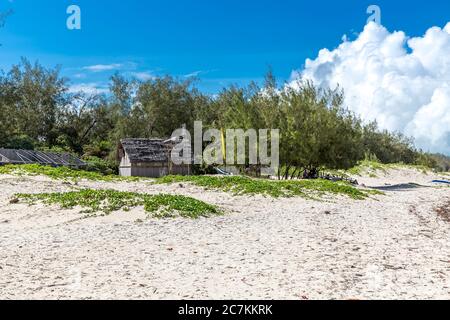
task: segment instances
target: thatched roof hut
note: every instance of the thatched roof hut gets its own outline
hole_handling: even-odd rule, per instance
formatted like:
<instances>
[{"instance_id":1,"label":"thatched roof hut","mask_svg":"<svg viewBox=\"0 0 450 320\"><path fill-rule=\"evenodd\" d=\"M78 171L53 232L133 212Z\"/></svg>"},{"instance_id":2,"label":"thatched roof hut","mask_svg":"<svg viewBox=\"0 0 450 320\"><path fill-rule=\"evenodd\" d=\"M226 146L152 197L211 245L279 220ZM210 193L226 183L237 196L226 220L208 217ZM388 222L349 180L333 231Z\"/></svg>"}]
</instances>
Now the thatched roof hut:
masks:
<instances>
[{"instance_id":1,"label":"thatched roof hut","mask_svg":"<svg viewBox=\"0 0 450 320\"><path fill-rule=\"evenodd\" d=\"M159 177L171 174L182 175L187 175L191 174L191 165L174 165L171 160L170 154L173 147L173 142L167 141L160 139L149 139L133 138L131 139L122 139L118 147L117 158L120 163L119 168L119 172L121 176Z\"/></svg>"}]
</instances>

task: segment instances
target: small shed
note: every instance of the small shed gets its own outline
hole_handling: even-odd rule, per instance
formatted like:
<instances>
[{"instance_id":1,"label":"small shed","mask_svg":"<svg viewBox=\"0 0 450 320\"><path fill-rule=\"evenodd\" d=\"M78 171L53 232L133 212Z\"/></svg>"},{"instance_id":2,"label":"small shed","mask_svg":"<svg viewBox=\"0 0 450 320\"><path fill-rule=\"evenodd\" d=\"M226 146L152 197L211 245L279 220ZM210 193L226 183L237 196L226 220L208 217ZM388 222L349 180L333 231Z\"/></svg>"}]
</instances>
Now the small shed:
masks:
<instances>
[{"instance_id":1,"label":"small shed","mask_svg":"<svg viewBox=\"0 0 450 320\"><path fill-rule=\"evenodd\" d=\"M172 141L165 141L161 139L139 139L133 138L131 139L122 139L118 147L117 154L117 159L120 163L119 168L119 174L122 176L126 176L149 177L156 178L168 175L191 175L191 165L175 165L171 160L170 155L174 145Z\"/></svg>"},{"instance_id":2,"label":"small shed","mask_svg":"<svg viewBox=\"0 0 450 320\"><path fill-rule=\"evenodd\" d=\"M63 153L46 152L30 150L24 150L8 149L0 148L0 165L6 165L11 164L15 165L26 164L36 164L47 165L56 167L61 166L65 166L73 168L83 168L87 164L71 154Z\"/></svg>"}]
</instances>

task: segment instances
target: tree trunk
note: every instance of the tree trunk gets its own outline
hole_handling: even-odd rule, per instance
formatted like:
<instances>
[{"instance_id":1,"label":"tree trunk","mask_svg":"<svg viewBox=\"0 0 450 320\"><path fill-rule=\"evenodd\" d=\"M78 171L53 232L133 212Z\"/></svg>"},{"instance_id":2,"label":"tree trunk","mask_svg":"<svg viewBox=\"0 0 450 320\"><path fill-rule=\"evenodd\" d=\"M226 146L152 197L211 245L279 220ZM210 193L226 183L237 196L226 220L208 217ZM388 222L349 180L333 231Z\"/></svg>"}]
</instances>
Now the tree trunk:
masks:
<instances>
[{"instance_id":1,"label":"tree trunk","mask_svg":"<svg viewBox=\"0 0 450 320\"><path fill-rule=\"evenodd\" d=\"M290 165L287 165L284 177L285 180L288 180L289 176L289 171L291 167Z\"/></svg>"},{"instance_id":2,"label":"tree trunk","mask_svg":"<svg viewBox=\"0 0 450 320\"><path fill-rule=\"evenodd\" d=\"M295 175L297 172L298 168L296 166L292 174L291 175L290 180L293 180Z\"/></svg>"}]
</instances>

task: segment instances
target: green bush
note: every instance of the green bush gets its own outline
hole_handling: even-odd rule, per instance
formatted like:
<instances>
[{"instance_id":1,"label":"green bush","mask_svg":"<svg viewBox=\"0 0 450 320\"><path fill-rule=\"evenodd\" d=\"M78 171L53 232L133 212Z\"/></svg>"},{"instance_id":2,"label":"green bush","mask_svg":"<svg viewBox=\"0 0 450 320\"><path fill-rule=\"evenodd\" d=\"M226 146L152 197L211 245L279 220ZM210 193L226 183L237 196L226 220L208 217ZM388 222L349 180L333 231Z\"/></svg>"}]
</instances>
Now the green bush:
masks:
<instances>
[{"instance_id":1,"label":"green bush","mask_svg":"<svg viewBox=\"0 0 450 320\"><path fill-rule=\"evenodd\" d=\"M96 172L89 171L83 170L72 169L67 167L56 167L46 166L35 164L28 164L24 165L10 165L0 166L0 174L32 175L33 176L42 175L47 176L53 179L69 180L76 181L84 179L86 180L101 181L137 181L140 179L136 177L122 177L115 175L106 175Z\"/></svg>"},{"instance_id":2,"label":"green bush","mask_svg":"<svg viewBox=\"0 0 450 320\"><path fill-rule=\"evenodd\" d=\"M163 218L179 216L187 218L196 218L222 214L221 210L214 206L193 198L179 195L158 194L154 195L118 191L114 190L98 190L86 189L80 191L61 193L23 194L16 194L15 197L20 200L24 200L31 205L37 202L42 202L49 205L57 204L66 209L78 207L84 208L83 212L91 214L97 212L102 212L108 214L114 211L123 210L127 211L138 206L144 206L145 211L155 217Z\"/></svg>"},{"instance_id":3,"label":"green bush","mask_svg":"<svg viewBox=\"0 0 450 320\"><path fill-rule=\"evenodd\" d=\"M365 199L371 194L379 194L379 192L355 188L349 184L344 182L334 182L326 180L290 180L278 181L262 179L257 179L241 176L231 176L227 177L217 176L168 176L157 179L156 183L165 184L184 182L190 183L208 189L217 190L234 193L236 195L257 195L255 194L265 195L277 198L280 197L288 197L299 196L309 198L317 195L330 194L343 195L355 199Z\"/></svg>"},{"instance_id":4,"label":"green bush","mask_svg":"<svg viewBox=\"0 0 450 320\"><path fill-rule=\"evenodd\" d=\"M100 173L104 175L107 175L118 174L118 167L116 163L112 161L105 160L97 157L91 156L86 156L81 159L87 164L86 170L89 171Z\"/></svg>"},{"instance_id":5,"label":"green bush","mask_svg":"<svg viewBox=\"0 0 450 320\"><path fill-rule=\"evenodd\" d=\"M35 146L33 139L26 135L21 135L17 136L13 136L7 139L7 143L3 146L8 149L15 149L30 150L34 150Z\"/></svg>"},{"instance_id":6,"label":"green bush","mask_svg":"<svg viewBox=\"0 0 450 320\"><path fill-rule=\"evenodd\" d=\"M101 142L94 143L84 146L84 156L88 158L91 157L101 158L104 159L108 157L108 156L114 148L111 142L107 141L99 141Z\"/></svg>"}]
</instances>

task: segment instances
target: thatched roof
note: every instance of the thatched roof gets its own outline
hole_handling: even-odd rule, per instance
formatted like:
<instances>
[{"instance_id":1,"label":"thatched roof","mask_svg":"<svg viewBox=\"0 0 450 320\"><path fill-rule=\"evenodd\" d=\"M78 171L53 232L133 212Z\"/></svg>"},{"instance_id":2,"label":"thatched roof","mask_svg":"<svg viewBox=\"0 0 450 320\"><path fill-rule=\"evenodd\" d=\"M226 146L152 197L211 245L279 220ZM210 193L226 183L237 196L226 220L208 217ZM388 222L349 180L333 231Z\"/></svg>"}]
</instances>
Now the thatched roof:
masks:
<instances>
[{"instance_id":1,"label":"thatched roof","mask_svg":"<svg viewBox=\"0 0 450 320\"><path fill-rule=\"evenodd\" d=\"M0 148L0 164L37 164L59 166L81 167L86 166L86 163L75 157L69 154L62 154L50 152L44 152L38 151L26 150L4 149Z\"/></svg>"},{"instance_id":2,"label":"thatched roof","mask_svg":"<svg viewBox=\"0 0 450 320\"><path fill-rule=\"evenodd\" d=\"M119 148L121 148L125 151L129 158L131 163L141 163L164 162L168 162L169 151L171 147L171 143L165 143L164 140L158 139L134 139L122 139Z\"/></svg>"}]
</instances>

